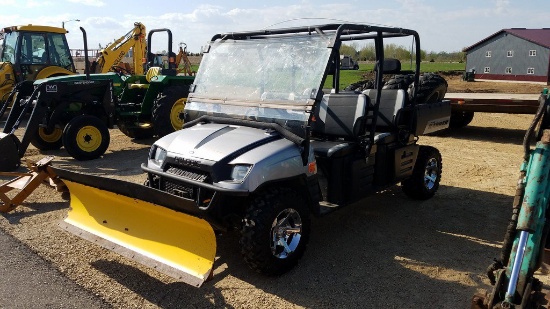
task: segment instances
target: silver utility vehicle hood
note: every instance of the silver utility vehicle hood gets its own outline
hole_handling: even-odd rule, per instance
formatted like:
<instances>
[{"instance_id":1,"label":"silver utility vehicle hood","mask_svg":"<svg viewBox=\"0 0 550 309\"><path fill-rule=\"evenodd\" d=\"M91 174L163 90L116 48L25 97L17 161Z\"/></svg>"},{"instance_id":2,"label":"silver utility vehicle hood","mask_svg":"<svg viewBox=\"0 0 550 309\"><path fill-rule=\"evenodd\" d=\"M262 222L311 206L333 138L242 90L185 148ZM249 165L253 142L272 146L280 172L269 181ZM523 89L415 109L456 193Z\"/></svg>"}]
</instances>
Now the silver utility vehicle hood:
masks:
<instances>
[{"instance_id":1,"label":"silver utility vehicle hood","mask_svg":"<svg viewBox=\"0 0 550 309\"><path fill-rule=\"evenodd\" d=\"M247 127L221 124L201 124L178 131L163 138L157 141L156 145L160 146L168 151L168 156L177 155L188 158L193 158L217 162L232 154L239 155L280 138L276 132L271 133L264 130Z\"/></svg>"}]
</instances>

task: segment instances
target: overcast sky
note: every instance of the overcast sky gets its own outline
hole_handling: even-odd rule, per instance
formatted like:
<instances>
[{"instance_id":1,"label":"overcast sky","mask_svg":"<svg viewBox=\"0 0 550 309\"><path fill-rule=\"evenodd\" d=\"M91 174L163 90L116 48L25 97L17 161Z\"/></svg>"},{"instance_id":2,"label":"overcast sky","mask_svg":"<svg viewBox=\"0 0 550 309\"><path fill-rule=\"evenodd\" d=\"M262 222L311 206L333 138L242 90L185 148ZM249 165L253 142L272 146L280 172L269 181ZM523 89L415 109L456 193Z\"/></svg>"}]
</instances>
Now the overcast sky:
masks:
<instances>
[{"instance_id":1,"label":"overcast sky","mask_svg":"<svg viewBox=\"0 0 550 309\"><path fill-rule=\"evenodd\" d=\"M458 1L436 0L421 0L349 1L340 3L332 0L280 0L276 1L240 0L231 1L215 0L187 1L149 1L137 0L129 1L107 0L0 0L0 27L32 23L60 27L63 21L70 32L67 37L71 49L79 49L83 47L80 25L87 31L89 48L97 48L101 43L103 46L131 30L134 22L142 22L149 30L159 28L170 28L174 36L174 51L178 48L177 43L186 42L189 52L199 52L201 47L216 33L235 31L243 31L292 26L330 23L340 21L355 22L415 29L420 35L422 49L428 51L459 51L504 28L537 28L550 27L548 16L548 2L541 0L464 0ZM159 40L153 42L154 51L167 50L167 44L159 34Z\"/></svg>"}]
</instances>

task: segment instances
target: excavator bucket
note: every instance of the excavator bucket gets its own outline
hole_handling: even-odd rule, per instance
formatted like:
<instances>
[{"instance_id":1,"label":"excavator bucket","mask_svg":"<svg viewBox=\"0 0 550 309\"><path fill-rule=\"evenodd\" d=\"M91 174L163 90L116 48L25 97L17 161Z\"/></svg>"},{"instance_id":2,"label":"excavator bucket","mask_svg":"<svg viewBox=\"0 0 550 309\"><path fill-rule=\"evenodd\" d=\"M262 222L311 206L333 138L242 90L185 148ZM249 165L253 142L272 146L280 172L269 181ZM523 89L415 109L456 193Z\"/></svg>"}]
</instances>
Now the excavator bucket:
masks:
<instances>
[{"instance_id":1,"label":"excavator bucket","mask_svg":"<svg viewBox=\"0 0 550 309\"><path fill-rule=\"evenodd\" d=\"M0 147L1 151L0 158L0 171L12 171L16 169L20 166L20 159L19 154L20 142L14 134L10 133L0 133Z\"/></svg>"},{"instance_id":2,"label":"excavator bucket","mask_svg":"<svg viewBox=\"0 0 550 309\"><path fill-rule=\"evenodd\" d=\"M55 174L61 178L70 191L70 209L67 216L60 226L76 235L93 242L184 282L198 287L211 276L216 250L215 234L210 224L198 217L198 209L187 201L167 193L143 185L66 170L53 167Z\"/></svg>"}]
</instances>

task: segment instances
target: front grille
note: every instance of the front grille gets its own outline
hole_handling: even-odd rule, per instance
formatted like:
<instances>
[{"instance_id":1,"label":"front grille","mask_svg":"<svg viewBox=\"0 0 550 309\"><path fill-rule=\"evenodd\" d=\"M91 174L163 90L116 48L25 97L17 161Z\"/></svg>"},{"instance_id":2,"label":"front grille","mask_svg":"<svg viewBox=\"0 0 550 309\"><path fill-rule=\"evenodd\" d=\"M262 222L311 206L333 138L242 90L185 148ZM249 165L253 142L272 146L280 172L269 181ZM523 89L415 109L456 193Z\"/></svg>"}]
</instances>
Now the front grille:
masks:
<instances>
[{"instance_id":1,"label":"front grille","mask_svg":"<svg viewBox=\"0 0 550 309\"><path fill-rule=\"evenodd\" d=\"M197 187L178 180L162 177L160 186L162 190L177 196L198 201L201 204L202 197L208 190ZM205 183L210 182L210 175L206 172L189 169L188 167L174 166L169 166L165 173L167 173L181 178ZM210 193L209 195L214 193Z\"/></svg>"},{"instance_id":2,"label":"front grille","mask_svg":"<svg viewBox=\"0 0 550 309\"><path fill-rule=\"evenodd\" d=\"M161 190L165 191L171 194L181 197L189 199L194 199L194 191L193 187L184 185L167 179L165 179L161 184Z\"/></svg>"},{"instance_id":3,"label":"front grille","mask_svg":"<svg viewBox=\"0 0 550 309\"><path fill-rule=\"evenodd\" d=\"M167 168L169 169L165 172L184 178L196 181L203 182L207 181L208 179L208 175L209 174L200 172L181 169L182 168L172 166L172 167Z\"/></svg>"}]
</instances>

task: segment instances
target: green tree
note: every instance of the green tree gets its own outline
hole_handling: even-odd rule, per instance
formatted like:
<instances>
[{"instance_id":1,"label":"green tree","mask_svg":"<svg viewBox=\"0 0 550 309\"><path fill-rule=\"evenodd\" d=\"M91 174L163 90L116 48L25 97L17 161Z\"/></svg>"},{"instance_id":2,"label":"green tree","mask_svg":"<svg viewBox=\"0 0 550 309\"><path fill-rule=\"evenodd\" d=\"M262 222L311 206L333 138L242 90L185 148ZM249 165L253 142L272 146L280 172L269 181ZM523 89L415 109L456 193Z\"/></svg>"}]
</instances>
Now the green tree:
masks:
<instances>
[{"instance_id":1,"label":"green tree","mask_svg":"<svg viewBox=\"0 0 550 309\"><path fill-rule=\"evenodd\" d=\"M359 53L357 51L356 45L354 42L352 45L342 44L339 51L340 53L340 55L350 55L356 61Z\"/></svg>"},{"instance_id":2,"label":"green tree","mask_svg":"<svg viewBox=\"0 0 550 309\"><path fill-rule=\"evenodd\" d=\"M375 47L374 43L368 43L360 49L359 54L359 60L362 61L375 61L376 57L374 56L376 55L375 51Z\"/></svg>"}]
</instances>

